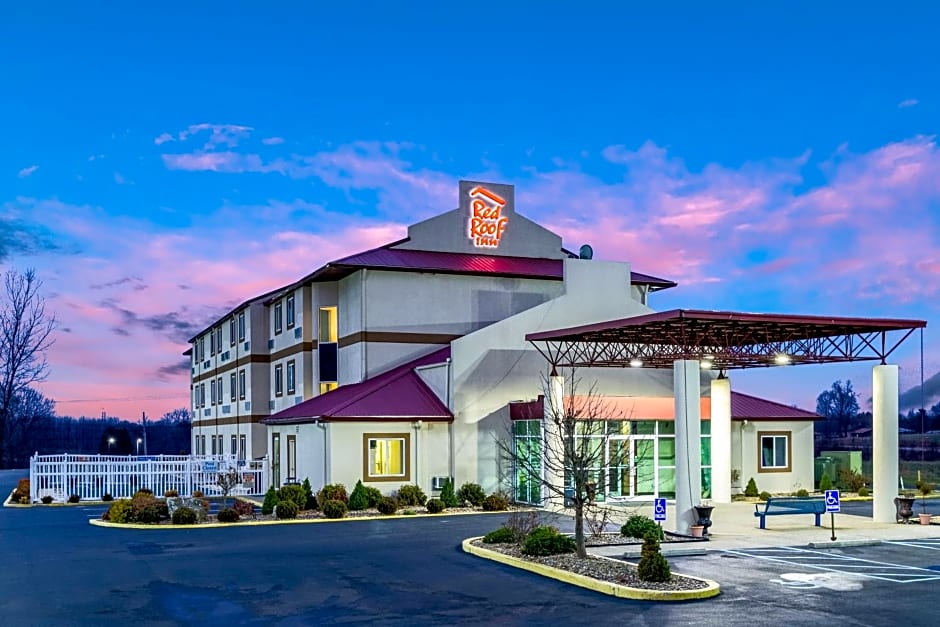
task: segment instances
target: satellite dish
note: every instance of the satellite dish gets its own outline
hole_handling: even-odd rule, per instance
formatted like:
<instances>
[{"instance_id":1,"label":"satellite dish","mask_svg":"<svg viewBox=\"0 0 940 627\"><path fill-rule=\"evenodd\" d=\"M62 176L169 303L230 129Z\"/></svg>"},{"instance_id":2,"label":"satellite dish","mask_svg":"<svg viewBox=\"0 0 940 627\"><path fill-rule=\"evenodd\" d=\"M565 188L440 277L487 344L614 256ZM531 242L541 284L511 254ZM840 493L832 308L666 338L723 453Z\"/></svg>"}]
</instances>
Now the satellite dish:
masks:
<instances>
[{"instance_id":1,"label":"satellite dish","mask_svg":"<svg viewBox=\"0 0 940 627\"><path fill-rule=\"evenodd\" d=\"M580 247L579 252L579 258L582 259L589 260L593 258L593 250L591 246L587 244L585 244Z\"/></svg>"}]
</instances>

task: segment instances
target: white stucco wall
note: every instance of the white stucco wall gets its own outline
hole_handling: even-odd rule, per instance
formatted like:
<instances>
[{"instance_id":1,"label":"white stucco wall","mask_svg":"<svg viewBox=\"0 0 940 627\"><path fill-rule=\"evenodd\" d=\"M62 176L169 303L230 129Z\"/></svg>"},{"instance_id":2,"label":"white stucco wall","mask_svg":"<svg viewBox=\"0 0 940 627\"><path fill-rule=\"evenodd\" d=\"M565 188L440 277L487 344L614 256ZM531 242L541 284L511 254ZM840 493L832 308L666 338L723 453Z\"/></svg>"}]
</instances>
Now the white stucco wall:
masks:
<instances>
[{"instance_id":1,"label":"white stucco wall","mask_svg":"<svg viewBox=\"0 0 940 627\"><path fill-rule=\"evenodd\" d=\"M747 425L737 421L733 422L732 442L735 443L735 431L739 434L741 445L741 485L743 490L751 476L755 479L759 491L766 491L776 494L788 494L804 488L812 492L814 485L814 423L810 421L765 421L749 421ZM791 472L759 472L759 447L758 432L789 432L791 436Z\"/></svg>"}]
</instances>

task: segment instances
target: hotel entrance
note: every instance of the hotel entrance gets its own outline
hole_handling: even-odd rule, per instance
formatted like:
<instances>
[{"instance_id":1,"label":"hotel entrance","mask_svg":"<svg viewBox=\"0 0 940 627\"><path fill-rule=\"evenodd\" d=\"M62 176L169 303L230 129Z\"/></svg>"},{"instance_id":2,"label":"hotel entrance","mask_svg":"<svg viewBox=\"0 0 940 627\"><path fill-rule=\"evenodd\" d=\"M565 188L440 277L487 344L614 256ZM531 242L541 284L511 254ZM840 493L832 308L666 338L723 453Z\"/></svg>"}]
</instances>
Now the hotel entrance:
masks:
<instances>
[{"instance_id":1,"label":"hotel entrance","mask_svg":"<svg viewBox=\"0 0 940 627\"><path fill-rule=\"evenodd\" d=\"M643 496L650 497L656 496L657 477L656 468L656 460L657 442L654 436L611 436L607 444L606 472L607 484L606 497L612 501Z\"/></svg>"}]
</instances>

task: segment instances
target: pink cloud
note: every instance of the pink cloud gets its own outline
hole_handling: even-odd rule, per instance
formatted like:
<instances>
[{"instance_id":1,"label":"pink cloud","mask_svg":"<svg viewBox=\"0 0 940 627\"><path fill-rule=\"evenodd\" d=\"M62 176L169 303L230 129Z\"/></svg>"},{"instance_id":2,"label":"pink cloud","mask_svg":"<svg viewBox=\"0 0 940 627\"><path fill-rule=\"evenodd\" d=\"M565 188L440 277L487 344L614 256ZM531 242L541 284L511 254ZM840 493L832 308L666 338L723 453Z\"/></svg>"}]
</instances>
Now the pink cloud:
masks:
<instances>
[{"instance_id":1,"label":"pink cloud","mask_svg":"<svg viewBox=\"0 0 940 627\"><path fill-rule=\"evenodd\" d=\"M39 165L33 165L21 169L18 173L18 177L22 179L23 178L27 178L39 169Z\"/></svg>"}]
</instances>

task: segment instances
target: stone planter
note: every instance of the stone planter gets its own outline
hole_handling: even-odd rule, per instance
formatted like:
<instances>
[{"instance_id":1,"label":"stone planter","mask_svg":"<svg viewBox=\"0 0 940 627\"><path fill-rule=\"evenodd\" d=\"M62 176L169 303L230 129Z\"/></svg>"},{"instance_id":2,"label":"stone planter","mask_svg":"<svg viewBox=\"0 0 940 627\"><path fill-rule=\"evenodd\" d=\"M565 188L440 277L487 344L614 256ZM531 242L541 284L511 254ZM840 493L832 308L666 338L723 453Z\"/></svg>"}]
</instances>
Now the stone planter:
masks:
<instances>
[{"instance_id":1,"label":"stone planter","mask_svg":"<svg viewBox=\"0 0 940 627\"><path fill-rule=\"evenodd\" d=\"M896 522L901 523L909 523L913 513L914 497L900 496L893 499L897 509L896 514Z\"/></svg>"},{"instance_id":2,"label":"stone planter","mask_svg":"<svg viewBox=\"0 0 940 627\"><path fill-rule=\"evenodd\" d=\"M708 506L700 505L694 507L697 517L697 525L703 527L703 536L708 536L708 528L712 525L711 516L714 506Z\"/></svg>"}]
</instances>

